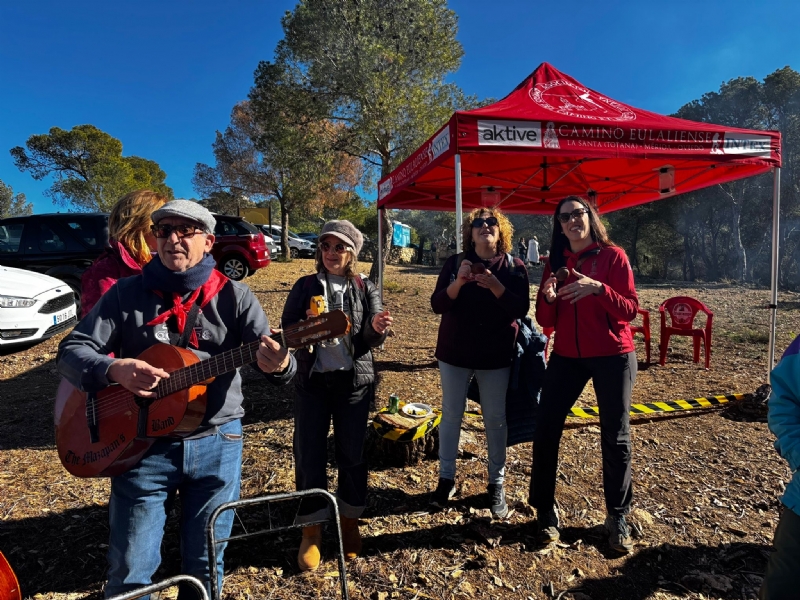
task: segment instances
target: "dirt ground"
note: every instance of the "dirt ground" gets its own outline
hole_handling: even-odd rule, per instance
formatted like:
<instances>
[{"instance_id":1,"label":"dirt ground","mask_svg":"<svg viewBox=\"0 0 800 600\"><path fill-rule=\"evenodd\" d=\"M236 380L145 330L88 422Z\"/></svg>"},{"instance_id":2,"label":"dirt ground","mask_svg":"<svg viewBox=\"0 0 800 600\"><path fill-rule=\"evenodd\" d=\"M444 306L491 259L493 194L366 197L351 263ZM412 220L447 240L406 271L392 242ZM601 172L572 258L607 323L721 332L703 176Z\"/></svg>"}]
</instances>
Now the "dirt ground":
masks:
<instances>
[{"instance_id":1,"label":"dirt ground","mask_svg":"<svg viewBox=\"0 0 800 600\"><path fill-rule=\"evenodd\" d=\"M636 599L755 598L779 514L779 497L791 472L775 452L766 424L731 410L682 412L683 418L633 420L635 553L621 559L609 550L602 528L604 518L598 428L593 420L579 420L564 433L557 493L563 517L562 543L544 547L535 542L535 517L525 503L530 475L530 443L508 449L507 492L512 511L503 522L490 520L486 493L485 443L480 418L465 418L462 450L458 463L458 494L447 511L430 512L426 498L437 482L437 460L426 460L414 467L394 468L370 456L369 504L361 522L365 541L364 554L347 566L347 582L351 598L389 599L512 598ZM52 402L59 379L54 366L58 337L31 348L0 354L0 547L17 573L25 599L58 600L101 597L105 568L108 479L75 479L61 467L54 446ZM651 310L654 364L657 360L658 303L674 295L692 295L714 310L712 369L692 363L689 338L673 338L666 366L644 365L644 346L637 335L640 368L634 392L635 403L753 392L767 380L769 293L732 284L639 283L640 305ZM431 267L389 266L386 275L386 304L395 317L395 334L377 355L379 405L394 391L404 400L441 405L439 378L434 353L438 321L428 305L438 270ZM300 533L283 531L231 542L227 554L224 598L243 600L266 598L333 598L340 592L332 532L327 531L323 567L314 574L299 574L294 559ZM245 376L246 439L241 496L251 498L293 490L291 387L273 388L249 372ZM272 321L277 321L291 285L299 276L312 272L312 260L297 260L289 264L274 263L247 280ZM291 501L239 510L235 532L242 533L290 523L297 505ZM780 354L800 330L800 296L781 293L776 351ZM178 573L177 506L168 524L158 581ZM588 387L577 405L596 406ZM531 269L531 282L538 285L540 270Z\"/></svg>"}]
</instances>

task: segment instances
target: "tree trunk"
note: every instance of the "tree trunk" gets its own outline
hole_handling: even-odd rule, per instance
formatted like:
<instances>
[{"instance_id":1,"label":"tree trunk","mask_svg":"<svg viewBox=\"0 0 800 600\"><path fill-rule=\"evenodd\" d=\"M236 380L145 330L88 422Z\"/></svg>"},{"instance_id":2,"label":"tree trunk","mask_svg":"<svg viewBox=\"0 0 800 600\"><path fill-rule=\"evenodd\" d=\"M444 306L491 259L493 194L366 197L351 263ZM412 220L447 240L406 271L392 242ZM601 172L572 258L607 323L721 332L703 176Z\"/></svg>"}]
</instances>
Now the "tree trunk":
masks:
<instances>
[{"instance_id":1,"label":"tree trunk","mask_svg":"<svg viewBox=\"0 0 800 600\"><path fill-rule=\"evenodd\" d=\"M694 281L696 278L694 266L694 257L689 235L688 232L684 234L684 281Z\"/></svg>"},{"instance_id":2,"label":"tree trunk","mask_svg":"<svg viewBox=\"0 0 800 600\"><path fill-rule=\"evenodd\" d=\"M377 240L382 244L381 261L378 260L377 251L371 266L369 278L374 284L378 285L379 271L384 269L388 253L391 247L392 233L392 224L386 210L378 212L379 217L383 213L383 240ZM385 177L390 171L390 154L387 152L381 154L381 178Z\"/></svg>"},{"instance_id":3,"label":"tree trunk","mask_svg":"<svg viewBox=\"0 0 800 600\"><path fill-rule=\"evenodd\" d=\"M639 221L637 217L635 224L633 235L633 239L631 245L631 255L630 260L631 264L635 267L637 273L641 275L641 269L639 263L639 257L637 248L639 233ZM525 257L522 257L522 260L525 261Z\"/></svg>"},{"instance_id":4,"label":"tree trunk","mask_svg":"<svg viewBox=\"0 0 800 600\"><path fill-rule=\"evenodd\" d=\"M376 255L373 260L369 275L370 280L377 285L378 283L378 270L379 268L383 269L385 267L387 256L391 248L392 236L392 224L386 210L384 210L378 215L383 214L383 241L382 264L378 259L376 247Z\"/></svg>"},{"instance_id":5,"label":"tree trunk","mask_svg":"<svg viewBox=\"0 0 800 600\"><path fill-rule=\"evenodd\" d=\"M289 237L288 233L289 227L289 212L287 209L286 204L283 198L280 198L281 212L281 235L282 253L285 260L291 260L291 249L289 246Z\"/></svg>"}]
</instances>

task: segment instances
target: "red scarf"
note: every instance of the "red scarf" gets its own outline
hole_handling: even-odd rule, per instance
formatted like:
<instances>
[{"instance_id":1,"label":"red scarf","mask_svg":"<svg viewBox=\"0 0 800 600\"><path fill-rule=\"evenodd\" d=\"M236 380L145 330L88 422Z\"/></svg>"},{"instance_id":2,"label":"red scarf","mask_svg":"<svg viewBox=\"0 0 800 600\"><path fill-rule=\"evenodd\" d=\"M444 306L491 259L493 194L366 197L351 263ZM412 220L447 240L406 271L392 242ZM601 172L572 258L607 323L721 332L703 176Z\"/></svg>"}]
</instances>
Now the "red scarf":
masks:
<instances>
[{"instance_id":1,"label":"red scarf","mask_svg":"<svg viewBox=\"0 0 800 600\"><path fill-rule=\"evenodd\" d=\"M152 326L166 322L171 316L175 316L179 335L183 333L190 310L202 292L202 299L199 306L200 310L209 303L228 282L228 278L214 268L206 282L194 291L187 300L183 303L180 293L172 292L173 307L162 313L145 325ZM189 342L195 348L199 347L196 331L192 329ZM156 294L163 298L164 294L158 290L154 290Z\"/></svg>"}]
</instances>

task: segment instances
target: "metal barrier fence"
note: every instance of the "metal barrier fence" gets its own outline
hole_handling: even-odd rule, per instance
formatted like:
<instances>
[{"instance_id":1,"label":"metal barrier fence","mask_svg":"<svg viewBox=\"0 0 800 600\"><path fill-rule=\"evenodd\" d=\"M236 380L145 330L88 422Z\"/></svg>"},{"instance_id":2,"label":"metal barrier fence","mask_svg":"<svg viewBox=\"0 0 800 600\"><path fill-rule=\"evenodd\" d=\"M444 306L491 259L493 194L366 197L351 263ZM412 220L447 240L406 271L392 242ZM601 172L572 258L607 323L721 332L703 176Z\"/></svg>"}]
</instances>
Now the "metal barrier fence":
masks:
<instances>
[{"instance_id":1,"label":"metal barrier fence","mask_svg":"<svg viewBox=\"0 0 800 600\"><path fill-rule=\"evenodd\" d=\"M321 496L326 499L333 510L338 552L338 562L342 599L349 600L341 530L341 522L338 508L335 497L327 491L320 489L310 489L301 491L277 494L242 500L227 503L220 506L213 512L206 527L208 539L209 557L209 567L212 573L216 573L216 562L217 558L216 545L222 543L243 539L274 532L296 529L315 524L327 522L327 520L273 527L271 516L268 528L242 534L235 535L217 540L214 532L216 521L220 514L226 511L242 507L296 499L311 496ZM219 600L220 594L218 587L217 577L211 576L211 600Z\"/></svg>"},{"instance_id":2,"label":"metal barrier fence","mask_svg":"<svg viewBox=\"0 0 800 600\"><path fill-rule=\"evenodd\" d=\"M198 593L200 600L210 600L204 585L197 578L187 575L179 575L157 583L136 589L129 592L108 598L107 600L131 600L142 597L149 594L167 589L181 583L185 583L194 587Z\"/></svg>"}]
</instances>

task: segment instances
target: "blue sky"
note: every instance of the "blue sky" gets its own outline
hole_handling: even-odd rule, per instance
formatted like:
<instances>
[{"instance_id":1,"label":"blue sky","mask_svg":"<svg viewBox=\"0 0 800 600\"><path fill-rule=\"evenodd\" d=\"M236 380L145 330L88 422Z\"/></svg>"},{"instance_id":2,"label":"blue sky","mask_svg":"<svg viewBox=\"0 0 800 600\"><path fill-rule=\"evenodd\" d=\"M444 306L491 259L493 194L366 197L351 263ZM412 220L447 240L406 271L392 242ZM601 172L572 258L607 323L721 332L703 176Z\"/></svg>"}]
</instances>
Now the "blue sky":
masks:
<instances>
[{"instance_id":1,"label":"blue sky","mask_svg":"<svg viewBox=\"0 0 800 600\"><path fill-rule=\"evenodd\" d=\"M211 147L215 131L225 129L232 106L247 96L258 60L269 59L281 35L280 18L296 1L142 0L131 2L41 0L37 2L0 2L0 179L28 197L38 213L56 210L42 192L49 186L48 180L38 182L15 168L7 150L56 125L65 129L89 122L123 141L123 155L136 155L157 161L166 172L177 197L195 197L190 180L196 162L213 163ZM461 68L452 78L467 93L502 98L543 60L611 98L656 112L669 113L734 77L751 75L760 79L787 64L800 71L800 46L795 42L800 6L796 1L633 1L603 2L576 0L548 4L525 0L450 0L450 6L460 16L458 37L465 50Z\"/></svg>"}]
</instances>

